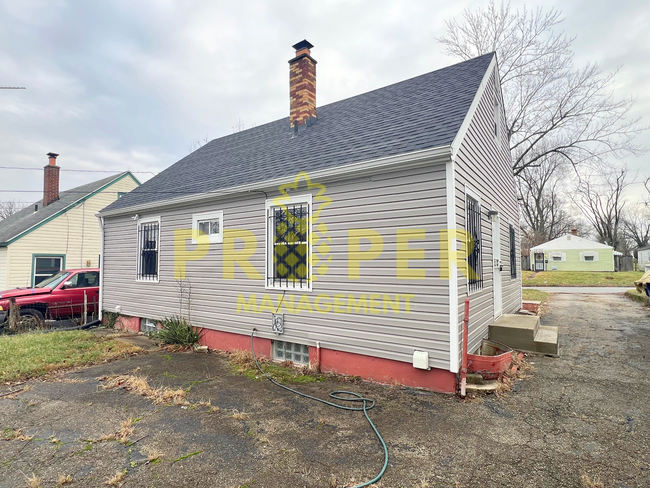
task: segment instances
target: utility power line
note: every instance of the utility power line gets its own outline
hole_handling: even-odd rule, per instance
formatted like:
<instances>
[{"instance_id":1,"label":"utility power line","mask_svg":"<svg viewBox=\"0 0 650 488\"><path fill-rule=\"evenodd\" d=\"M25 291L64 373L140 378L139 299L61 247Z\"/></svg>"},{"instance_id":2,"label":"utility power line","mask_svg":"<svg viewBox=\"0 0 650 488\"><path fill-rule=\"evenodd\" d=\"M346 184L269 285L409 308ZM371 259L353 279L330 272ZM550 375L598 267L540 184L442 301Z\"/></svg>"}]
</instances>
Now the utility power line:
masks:
<instances>
[{"instance_id":1,"label":"utility power line","mask_svg":"<svg viewBox=\"0 0 650 488\"><path fill-rule=\"evenodd\" d=\"M143 173L155 175L159 173L148 171L135 171L125 170L121 171L115 170L96 170L76 169L60 168L61 171L73 172L94 173L121 173L125 172L136 173ZM0 169L21 170L30 170L41 171L44 169L41 167L24 167L4 166L0 166Z\"/></svg>"}]
</instances>

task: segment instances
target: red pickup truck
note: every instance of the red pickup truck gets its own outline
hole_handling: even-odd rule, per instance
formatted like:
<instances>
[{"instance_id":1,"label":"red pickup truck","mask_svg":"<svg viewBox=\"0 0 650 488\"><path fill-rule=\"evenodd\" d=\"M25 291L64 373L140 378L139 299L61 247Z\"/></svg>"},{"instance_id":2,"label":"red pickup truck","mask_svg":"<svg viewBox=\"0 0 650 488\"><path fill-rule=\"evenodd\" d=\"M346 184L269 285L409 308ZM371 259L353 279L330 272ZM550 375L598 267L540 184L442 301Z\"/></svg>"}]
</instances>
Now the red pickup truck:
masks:
<instances>
[{"instance_id":1,"label":"red pickup truck","mask_svg":"<svg viewBox=\"0 0 650 488\"><path fill-rule=\"evenodd\" d=\"M99 269L94 269L74 269L61 271L47 278L32 288L19 288L0 292L0 327L7 321L9 313L10 298L15 298L20 311L20 316L29 316L40 323L45 319L60 319L78 317L83 314L84 298L85 293L88 314L97 312L99 295Z\"/></svg>"}]
</instances>

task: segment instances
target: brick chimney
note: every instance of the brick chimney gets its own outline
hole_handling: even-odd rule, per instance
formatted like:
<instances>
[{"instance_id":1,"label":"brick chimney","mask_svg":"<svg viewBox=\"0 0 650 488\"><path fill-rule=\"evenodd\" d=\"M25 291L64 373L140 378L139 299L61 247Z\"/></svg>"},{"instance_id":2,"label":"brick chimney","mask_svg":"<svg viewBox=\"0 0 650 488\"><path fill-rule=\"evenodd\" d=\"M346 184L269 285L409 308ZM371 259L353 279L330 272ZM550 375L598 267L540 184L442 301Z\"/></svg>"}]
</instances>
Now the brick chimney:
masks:
<instances>
[{"instance_id":1,"label":"brick chimney","mask_svg":"<svg viewBox=\"0 0 650 488\"><path fill-rule=\"evenodd\" d=\"M292 46L296 50L296 54L294 58L289 61L290 67L290 120L291 126L296 130L298 126L309 125L316 117L316 61L310 56L310 49L314 46L306 40L304 40Z\"/></svg>"},{"instance_id":2,"label":"brick chimney","mask_svg":"<svg viewBox=\"0 0 650 488\"><path fill-rule=\"evenodd\" d=\"M575 236L578 236L578 229L574 227L574 228L571 229L571 234Z\"/></svg>"},{"instance_id":3,"label":"brick chimney","mask_svg":"<svg viewBox=\"0 0 650 488\"><path fill-rule=\"evenodd\" d=\"M49 152L47 155L49 158L49 164L44 167L44 189L42 206L45 207L59 199L59 175L60 167L56 165L56 159L58 154Z\"/></svg>"}]
</instances>

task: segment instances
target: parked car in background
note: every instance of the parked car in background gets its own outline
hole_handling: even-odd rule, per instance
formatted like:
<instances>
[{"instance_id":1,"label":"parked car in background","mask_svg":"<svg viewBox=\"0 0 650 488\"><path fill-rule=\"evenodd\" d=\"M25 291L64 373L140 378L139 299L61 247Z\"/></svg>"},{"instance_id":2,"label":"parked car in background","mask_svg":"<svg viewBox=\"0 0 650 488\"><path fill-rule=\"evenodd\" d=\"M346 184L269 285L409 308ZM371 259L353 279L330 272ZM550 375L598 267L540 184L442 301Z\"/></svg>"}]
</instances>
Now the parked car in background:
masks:
<instances>
[{"instance_id":1,"label":"parked car in background","mask_svg":"<svg viewBox=\"0 0 650 488\"><path fill-rule=\"evenodd\" d=\"M63 319L83 316L84 302L87 306L87 313L97 313L99 296L99 269L93 269L74 269L61 271L43 280L32 288L18 288L0 292L0 326L8 320L10 304L10 299L15 298L17 304L20 308L20 316L28 316L41 323L46 319Z\"/></svg>"}]
</instances>

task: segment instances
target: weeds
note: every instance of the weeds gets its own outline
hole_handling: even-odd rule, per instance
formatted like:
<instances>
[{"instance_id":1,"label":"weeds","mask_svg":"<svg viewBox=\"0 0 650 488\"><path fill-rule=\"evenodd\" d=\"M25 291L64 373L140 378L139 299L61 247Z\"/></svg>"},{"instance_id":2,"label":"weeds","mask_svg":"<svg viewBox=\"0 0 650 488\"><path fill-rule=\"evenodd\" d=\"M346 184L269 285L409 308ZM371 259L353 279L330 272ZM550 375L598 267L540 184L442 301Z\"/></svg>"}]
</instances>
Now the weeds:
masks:
<instances>
[{"instance_id":1,"label":"weeds","mask_svg":"<svg viewBox=\"0 0 650 488\"><path fill-rule=\"evenodd\" d=\"M586 472L581 475L580 481L581 480L582 488L604 488L605 485L604 485L597 476L593 480Z\"/></svg>"},{"instance_id":2,"label":"weeds","mask_svg":"<svg viewBox=\"0 0 650 488\"><path fill-rule=\"evenodd\" d=\"M327 380L325 375L315 375L310 371L308 366L294 367L294 363L287 361L280 363L276 363L265 358L258 358L258 362L262 365L265 372L274 379L282 383L304 383L319 382ZM244 350L235 350L230 353L229 363L237 372L255 380L260 379L261 374L258 370L251 352Z\"/></svg>"},{"instance_id":3,"label":"weeds","mask_svg":"<svg viewBox=\"0 0 650 488\"><path fill-rule=\"evenodd\" d=\"M35 437L31 436L27 436L23 434L22 429L5 429L2 434L1 440L11 440L25 441L30 441Z\"/></svg>"},{"instance_id":4,"label":"weeds","mask_svg":"<svg viewBox=\"0 0 650 488\"><path fill-rule=\"evenodd\" d=\"M173 345L178 345L184 347L190 347L199 343L202 333L201 329L193 327L185 318L176 315L164 318L161 322L161 327L154 337L164 344Z\"/></svg>"},{"instance_id":5,"label":"weeds","mask_svg":"<svg viewBox=\"0 0 650 488\"><path fill-rule=\"evenodd\" d=\"M245 412L240 412L236 409L233 410L233 416L232 414L233 419L240 421L244 421L246 419L247 415Z\"/></svg>"},{"instance_id":6,"label":"weeds","mask_svg":"<svg viewBox=\"0 0 650 488\"><path fill-rule=\"evenodd\" d=\"M110 486L115 486L121 483L125 479L128 472L128 470L124 468L124 471L116 473L113 477L106 481L106 484Z\"/></svg>"},{"instance_id":7,"label":"weeds","mask_svg":"<svg viewBox=\"0 0 650 488\"><path fill-rule=\"evenodd\" d=\"M154 404L167 404L172 403L178 405L190 405L186 398L186 392L182 389L173 390L168 387L160 388L153 388L148 383L146 377L125 374L123 375L114 375L98 377L97 380L105 382L103 389L116 388L122 388L126 390L140 395L152 400Z\"/></svg>"},{"instance_id":8,"label":"weeds","mask_svg":"<svg viewBox=\"0 0 650 488\"><path fill-rule=\"evenodd\" d=\"M173 463L175 463L184 460L188 458L199 454L203 452L201 451L196 451L191 453L190 453L180 457L174 460Z\"/></svg>"},{"instance_id":9,"label":"weeds","mask_svg":"<svg viewBox=\"0 0 650 488\"><path fill-rule=\"evenodd\" d=\"M41 482L39 478L35 474L30 477L26 477L26 483L28 488L41 488Z\"/></svg>"},{"instance_id":10,"label":"weeds","mask_svg":"<svg viewBox=\"0 0 650 488\"><path fill-rule=\"evenodd\" d=\"M60 475L58 479L56 487L58 488L59 487L72 483L73 479L73 475Z\"/></svg>"}]
</instances>

